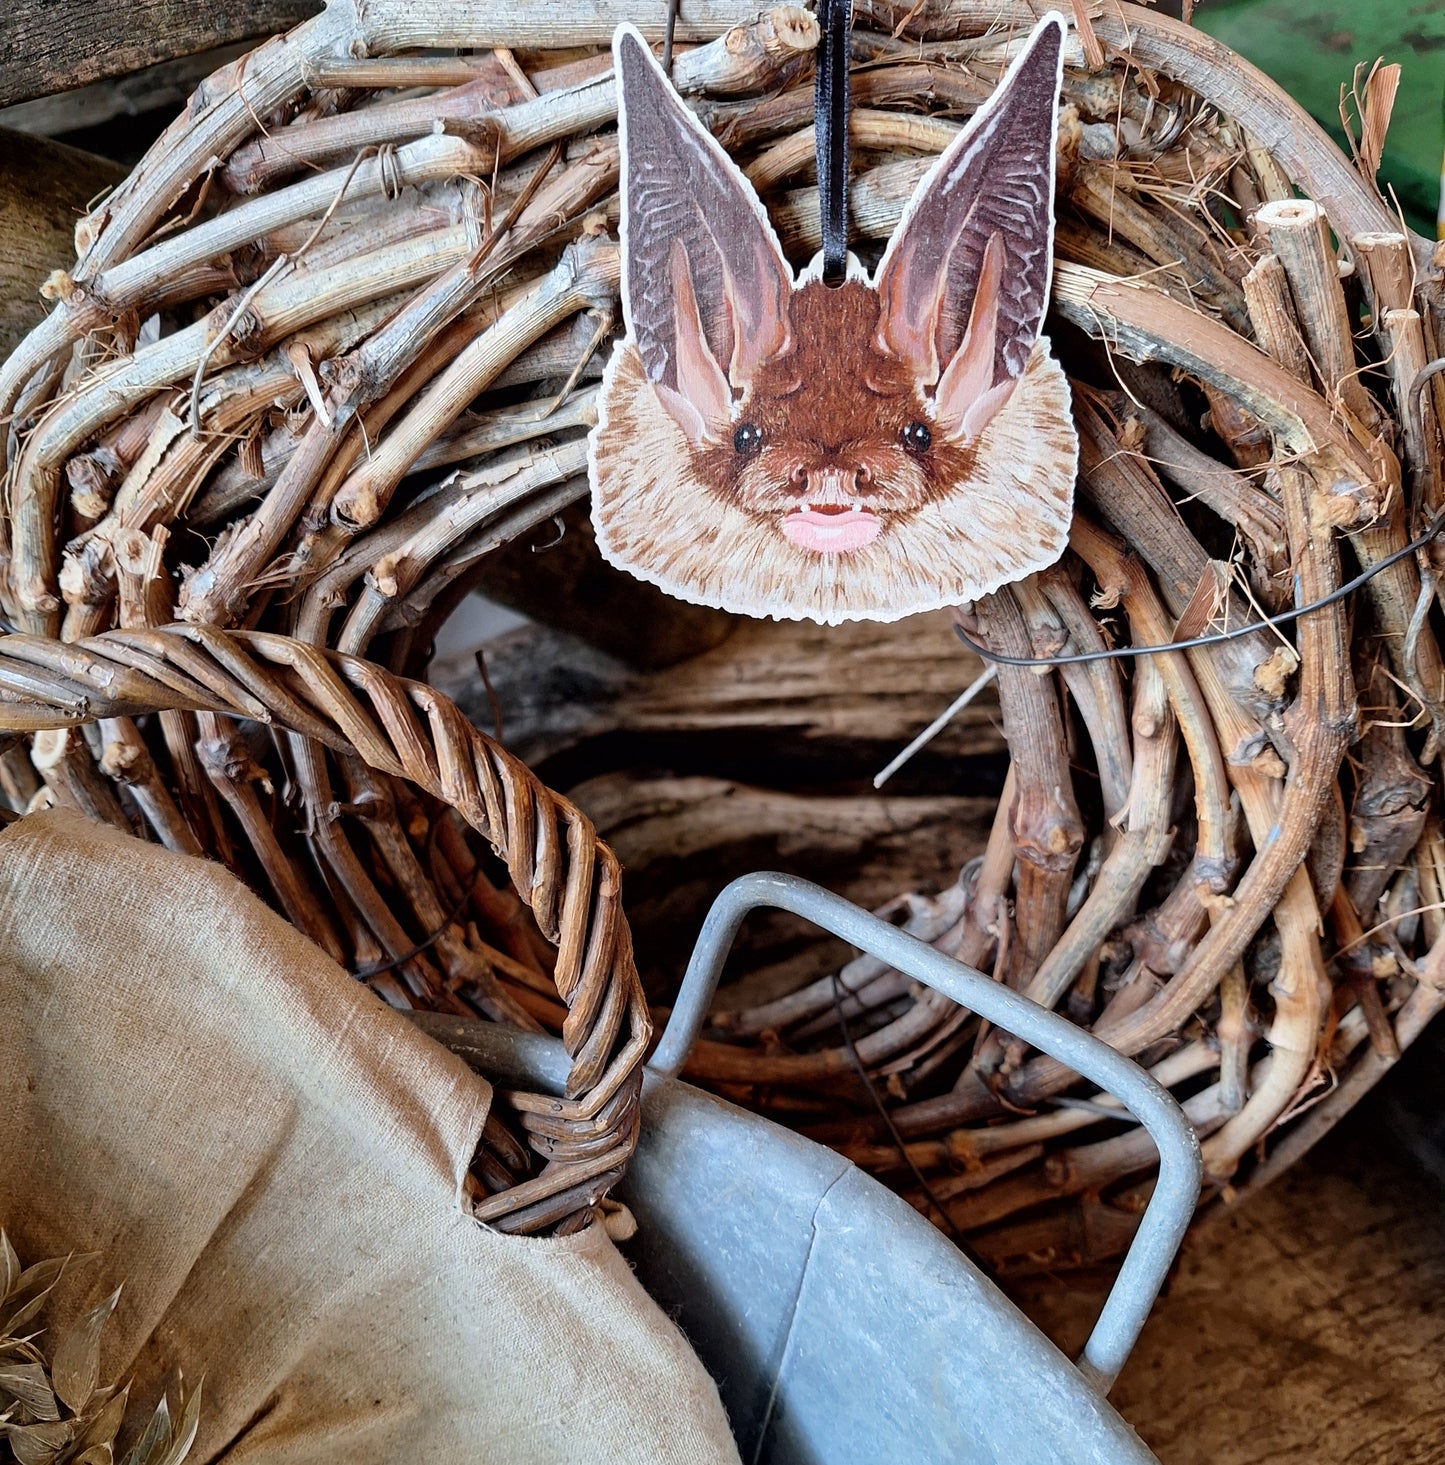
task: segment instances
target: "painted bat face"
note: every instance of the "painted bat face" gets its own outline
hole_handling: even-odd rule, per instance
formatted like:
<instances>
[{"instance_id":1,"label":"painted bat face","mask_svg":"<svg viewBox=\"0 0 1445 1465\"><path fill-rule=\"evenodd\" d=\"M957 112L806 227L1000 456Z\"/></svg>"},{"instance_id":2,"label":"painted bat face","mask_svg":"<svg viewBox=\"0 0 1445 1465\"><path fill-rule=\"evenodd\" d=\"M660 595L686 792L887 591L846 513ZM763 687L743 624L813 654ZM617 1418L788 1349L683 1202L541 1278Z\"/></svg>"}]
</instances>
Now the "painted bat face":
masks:
<instances>
[{"instance_id":1,"label":"painted bat face","mask_svg":"<svg viewBox=\"0 0 1445 1465\"><path fill-rule=\"evenodd\" d=\"M732 438L697 452L698 478L713 495L737 507L803 551L822 555L849 554L868 546L926 504L939 498L969 472L973 453L936 424L935 405L906 364L878 347L879 297L856 279L834 288L813 280L792 294L789 307L790 350L761 363L744 395L732 406Z\"/></svg>"},{"instance_id":2,"label":"painted bat face","mask_svg":"<svg viewBox=\"0 0 1445 1465\"><path fill-rule=\"evenodd\" d=\"M624 309L629 331L609 366L590 454L594 520L602 552L614 563L685 599L752 614L822 620L887 619L976 597L1055 560L1066 544L1077 452L1065 381L1040 334L1051 256L1053 158L1063 21L1047 16L999 89L923 180L871 281L853 261L845 283L827 286L811 270L795 280L753 190L665 82L637 34L625 27L615 40L623 142Z\"/></svg>"}]
</instances>

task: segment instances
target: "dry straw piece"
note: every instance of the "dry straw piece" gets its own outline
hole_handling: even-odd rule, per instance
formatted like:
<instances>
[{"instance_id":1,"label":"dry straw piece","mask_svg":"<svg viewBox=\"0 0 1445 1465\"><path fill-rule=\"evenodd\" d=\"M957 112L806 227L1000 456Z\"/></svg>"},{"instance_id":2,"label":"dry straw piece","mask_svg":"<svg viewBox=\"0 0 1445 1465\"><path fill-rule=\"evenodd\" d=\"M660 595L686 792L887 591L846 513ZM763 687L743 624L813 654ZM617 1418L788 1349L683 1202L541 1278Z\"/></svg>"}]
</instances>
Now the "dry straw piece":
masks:
<instances>
[{"instance_id":1,"label":"dry straw piece","mask_svg":"<svg viewBox=\"0 0 1445 1465\"><path fill-rule=\"evenodd\" d=\"M4 1229L0 1227L0 1459L20 1465L113 1465L116 1437L125 1425L131 1384L100 1384L102 1337L121 1295L121 1287L76 1319L62 1335L47 1339L43 1313L51 1294L69 1267L86 1262L90 1257L55 1257L23 1266ZM175 1381L175 1408L164 1393L149 1420L130 1419L133 1441L119 1465L180 1465L189 1455L201 1422L202 1384L188 1391L179 1375Z\"/></svg>"},{"instance_id":2,"label":"dry straw piece","mask_svg":"<svg viewBox=\"0 0 1445 1465\"><path fill-rule=\"evenodd\" d=\"M79 261L49 283L55 309L0 370L5 466L3 604L18 634L0 640L0 723L27 736L0 759L0 784L15 809L53 800L228 864L390 1000L560 1030L575 1063L567 1097L512 1094L478 1158L479 1216L521 1229L585 1224L636 1142L639 1063L650 1034L612 857L585 819L420 682L433 636L486 556L580 498L596 375L618 312L615 98L606 46L625 8L609 0L516 7L336 0L323 15L212 76L131 176L78 227ZM1281 628L1169 655L997 673L1011 769L986 852L941 896L902 895L889 914L916 934L1086 1024L1173 1088L1200 1129L1215 1190L1261 1183L1339 1118L1445 1003L1436 954L1445 928L1445 849L1433 789L1445 710L1434 546L1392 561L1360 592ZM1124 2L1078 3L1066 62L1052 337L1072 380L1083 462L1070 552L1059 565L966 610L966 626L995 652L1024 657L1170 642L1318 599L1405 548L1441 505L1441 408L1442 264L1313 122L1249 65L1186 25ZM809 1130L891 1182L1003 1270L1107 1257L1125 1245L1149 1186L1152 1146L1118 1109L1050 1061L865 958L815 982L750 980L746 1005L724 993L691 1076ZM875 255L932 157L991 89L1035 14L1010 0L856 0L852 41L854 248ZM683 7L673 79L757 186L795 264L820 242L811 132L814 21L806 11L705 0ZM856 1082L864 1065L887 1117Z\"/></svg>"}]
</instances>

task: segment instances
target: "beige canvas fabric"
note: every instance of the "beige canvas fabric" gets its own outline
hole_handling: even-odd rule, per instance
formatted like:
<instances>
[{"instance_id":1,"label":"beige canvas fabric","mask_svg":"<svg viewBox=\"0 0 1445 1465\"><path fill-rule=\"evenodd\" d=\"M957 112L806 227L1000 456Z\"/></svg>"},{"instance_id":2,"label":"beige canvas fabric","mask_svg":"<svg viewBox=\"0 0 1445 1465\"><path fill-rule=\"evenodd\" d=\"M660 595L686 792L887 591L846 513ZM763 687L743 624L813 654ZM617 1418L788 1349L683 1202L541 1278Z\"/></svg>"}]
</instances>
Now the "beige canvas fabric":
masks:
<instances>
[{"instance_id":1,"label":"beige canvas fabric","mask_svg":"<svg viewBox=\"0 0 1445 1465\"><path fill-rule=\"evenodd\" d=\"M678 1331L649 1300L600 1226L560 1241L492 1233L464 1215L460 1187L491 1100L489 1085L364 990L216 865L178 856L59 811L27 818L0 837L0 1219L29 1259L72 1250L100 1250L63 1312L74 1312L126 1280L103 1354L104 1375L134 1374L133 1400L154 1401L176 1366L205 1379L202 1431L192 1460L299 1462L578 1462L699 1465L738 1459L714 1386Z\"/></svg>"}]
</instances>

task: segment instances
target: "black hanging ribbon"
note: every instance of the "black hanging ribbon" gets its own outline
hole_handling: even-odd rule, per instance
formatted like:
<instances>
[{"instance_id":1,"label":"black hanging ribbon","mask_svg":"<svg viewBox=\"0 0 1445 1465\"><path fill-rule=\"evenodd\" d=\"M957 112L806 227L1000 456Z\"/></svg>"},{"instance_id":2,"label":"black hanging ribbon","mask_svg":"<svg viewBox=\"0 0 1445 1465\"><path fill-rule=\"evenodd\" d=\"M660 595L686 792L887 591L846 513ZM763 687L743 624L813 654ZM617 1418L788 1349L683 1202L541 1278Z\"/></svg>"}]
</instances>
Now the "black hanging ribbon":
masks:
<instances>
[{"instance_id":1,"label":"black hanging ribbon","mask_svg":"<svg viewBox=\"0 0 1445 1465\"><path fill-rule=\"evenodd\" d=\"M846 272L849 171L848 118L849 112L849 44L851 0L818 0L817 13L821 36L816 67L815 106L815 131L823 252L823 279L832 285L841 282Z\"/></svg>"}]
</instances>

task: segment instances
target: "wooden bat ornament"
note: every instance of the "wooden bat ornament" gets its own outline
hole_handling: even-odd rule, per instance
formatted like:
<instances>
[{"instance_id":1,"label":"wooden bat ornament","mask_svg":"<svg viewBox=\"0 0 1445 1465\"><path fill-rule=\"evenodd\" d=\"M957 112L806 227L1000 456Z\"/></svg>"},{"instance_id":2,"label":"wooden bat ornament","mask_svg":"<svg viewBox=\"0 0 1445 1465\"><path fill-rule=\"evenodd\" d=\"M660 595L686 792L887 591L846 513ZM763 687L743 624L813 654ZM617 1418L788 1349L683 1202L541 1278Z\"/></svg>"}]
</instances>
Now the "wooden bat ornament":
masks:
<instances>
[{"instance_id":1,"label":"wooden bat ornament","mask_svg":"<svg viewBox=\"0 0 1445 1465\"><path fill-rule=\"evenodd\" d=\"M682 599L752 615L821 621L886 620L977 598L1055 561L1066 547L1078 453L1067 382L1040 332L1051 275L1055 146L1065 23L1052 12L1042 20L994 93L936 162L913 196L871 279L851 255L843 283L824 283L820 257L795 279L754 189L672 89L636 30L623 26L614 39L622 150L623 306L627 332L608 365L589 460L597 541L608 561Z\"/></svg>"}]
</instances>

